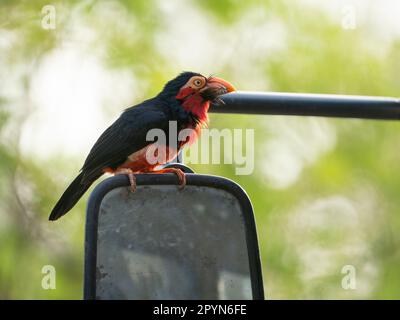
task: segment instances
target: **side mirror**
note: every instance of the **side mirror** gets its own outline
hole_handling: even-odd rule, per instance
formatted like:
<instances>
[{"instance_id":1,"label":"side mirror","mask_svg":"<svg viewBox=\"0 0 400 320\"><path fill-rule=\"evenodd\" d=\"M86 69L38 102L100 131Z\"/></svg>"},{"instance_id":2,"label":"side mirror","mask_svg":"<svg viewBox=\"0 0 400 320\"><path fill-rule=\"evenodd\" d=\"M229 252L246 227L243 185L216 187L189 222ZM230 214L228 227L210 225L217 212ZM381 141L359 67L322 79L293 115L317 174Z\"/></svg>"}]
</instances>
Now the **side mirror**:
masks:
<instances>
[{"instance_id":1,"label":"side mirror","mask_svg":"<svg viewBox=\"0 0 400 320\"><path fill-rule=\"evenodd\" d=\"M130 192L128 178L124 176L115 176L104 181L97 186L90 197L87 210L86 225L85 252L84 299L264 299L260 260L252 206L248 197L241 187L230 180L221 177L193 174L187 174L187 185L183 191L178 190L176 175L171 174L137 174L137 189L135 193Z\"/></svg>"}]
</instances>

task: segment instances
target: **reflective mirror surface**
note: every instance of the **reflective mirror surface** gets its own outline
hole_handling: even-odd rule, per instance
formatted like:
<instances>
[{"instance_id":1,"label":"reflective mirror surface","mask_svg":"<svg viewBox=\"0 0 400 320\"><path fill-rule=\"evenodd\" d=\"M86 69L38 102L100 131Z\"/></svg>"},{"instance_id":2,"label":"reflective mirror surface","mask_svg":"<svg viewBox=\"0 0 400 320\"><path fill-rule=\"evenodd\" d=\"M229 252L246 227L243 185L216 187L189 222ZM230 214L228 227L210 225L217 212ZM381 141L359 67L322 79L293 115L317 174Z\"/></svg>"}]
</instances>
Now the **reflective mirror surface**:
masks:
<instances>
[{"instance_id":1,"label":"reflective mirror surface","mask_svg":"<svg viewBox=\"0 0 400 320\"><path fill-rule=\"evenodd\" d=\"M238 199L229 192L211 187L188 185L183 191L179 191L177 186L171 185L140 185L135 193L131 193L127 187L118 187L107 193L101 202L98 219L96 276L96 299L252 299L249 257L246 240L244 217Z\"/></svg>"}]
</instances>

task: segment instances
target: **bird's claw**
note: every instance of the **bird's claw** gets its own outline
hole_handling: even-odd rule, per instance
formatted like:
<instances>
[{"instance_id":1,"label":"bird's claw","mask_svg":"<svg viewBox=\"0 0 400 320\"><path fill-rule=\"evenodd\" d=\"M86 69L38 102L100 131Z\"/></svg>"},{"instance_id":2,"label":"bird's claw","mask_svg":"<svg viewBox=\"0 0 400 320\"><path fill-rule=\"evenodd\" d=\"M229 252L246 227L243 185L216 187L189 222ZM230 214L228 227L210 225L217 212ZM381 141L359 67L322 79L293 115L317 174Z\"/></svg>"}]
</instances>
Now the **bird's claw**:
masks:
<instances>
[{"instance_id":1,"label":"bird's claw","mask_svg":"<svg viewBox=\"0 0 400 320\"><path fill-rule=\"evenodd\" d=\"M130 183L130 189L132 193L136 191L137 187L136 180L136 178L132 170L127 168L123 168L114 173L117 175L122 175L120 174L126 175L128 176Z\"/></svg>"},{"instance_id":2,"label":"bird's claw","mask_svg":"<svg viewBox=\"0 0 400 320\"><path fill-rule=\"evenodd\" d=\"M155 173L175 173L179 181L179 190L183 190L185 188L186 184L186 176L184 172L180 169L176 168L166 168L159 170L153 172Z\"/></svg>"},{"instance_id":3,"label":"bird's claw","mask_svg":"<svg viewBox=\"0 0 400 320\"><path fill-rule=\"evenodd\" d=\"M175 173L177 176L179 180L179 189L182 190L185 188L186 184L186 176L184 172L182 170L178 169L177 168L177 172L176 170Z\"/></svg>"},{"instance_id":4,"label":"bird's claw","mask_svg":"<svg viewBox=\"0 0 400 320\"><path fill-rule=\"evenodd\" d=\"M175 173L179 181L179 190L183 190L185 188L186 184L186 176L184 172L180 169L176 168L166 168L159 170L150 173ZM130 186L131 192L135 192L137 188L136 179L136 178L132 170L127 168L120 168L122 169L118 169L115 173L117 175L123 174L128 176L130 182Z\"/></svg>"}]
</instances>

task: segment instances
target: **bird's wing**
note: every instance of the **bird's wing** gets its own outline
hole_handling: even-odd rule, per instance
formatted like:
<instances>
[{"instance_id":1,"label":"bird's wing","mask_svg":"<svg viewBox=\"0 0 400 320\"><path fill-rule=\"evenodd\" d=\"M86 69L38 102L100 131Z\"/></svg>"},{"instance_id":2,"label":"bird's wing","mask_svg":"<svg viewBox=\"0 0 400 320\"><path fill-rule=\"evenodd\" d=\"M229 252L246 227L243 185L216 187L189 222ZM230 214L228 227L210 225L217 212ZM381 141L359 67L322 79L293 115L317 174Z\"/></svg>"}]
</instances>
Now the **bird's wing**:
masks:
<instances>
[{"instance_id":1,"label":"bird's wing","mask_svg":"<svg viewBox=\"0 0 400 320\"><path fill-rule=\"evenodd\" d=\"M89 181L93 178L98 176L103 169L107 167L115 168L125 162L128 156L137 151L154 142L146 140L146 136L149 130L156 128L166 131L168 126L168 117L161 109L144 105L128 109L101 135L92 148L81 170L83 173L83 177L82 181Z\"/></svg>"}]
</instances>

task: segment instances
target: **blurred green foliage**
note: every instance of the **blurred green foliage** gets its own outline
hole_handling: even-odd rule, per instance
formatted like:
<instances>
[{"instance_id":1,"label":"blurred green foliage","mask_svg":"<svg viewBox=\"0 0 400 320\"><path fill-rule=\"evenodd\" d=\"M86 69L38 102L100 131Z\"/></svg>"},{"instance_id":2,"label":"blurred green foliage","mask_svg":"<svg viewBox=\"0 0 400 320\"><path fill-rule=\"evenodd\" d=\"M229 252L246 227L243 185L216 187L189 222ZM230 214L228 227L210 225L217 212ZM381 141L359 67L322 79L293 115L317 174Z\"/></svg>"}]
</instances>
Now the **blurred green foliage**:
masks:
<instances>
[{"instance_id":1,"label":"blurred green foliage","mask_svg":"<svg viewBox=\"0 0 400 320\"><path fill-rule=\"evenodd\" d=\"M104 64L111 69L129 71L140 83L135 103L158 92L163 84L181 70L182 65L165 54L165 44L158 37L176 22L166 18L168 11L186 23L183 36L175 43L177 52L188 44L189 37L195 39L203 26L192 22L193 15L202 18L215 33L227 36L213 51L198 47L204 59L185 68L200 72L211 67L218 68L210 72L223 76L242 90L254 90L396 96L400 90L400 39L391 41L384 46L361 25L353 30L344 30L340 23L340 15L335 19L322 10L299 1L243 1L229 0L207 1L51 1L57 10L57 29L52 31L41 29L42 8L48 1L4 1L0 1L0 37L7 34L11 40L1 48L0 65L8 71L1 76L0 100L0 299L78 299L82 297L83 243L85 197L69 215L59 223L47 223L47 216L58 197L79 167L78 159L58 156L43 160L25 154L20 150L21 134L25 122L37 107L29 100L33 76L45 56L71 39L74 28L89 28L95 35L84 47L91 54L100 53ZM227 176L242 185L254 202L267 298L287 298L398 298L400 294L400 214L400 176L399 172L400 154L397 147L400 136L399 124L394 122L278 117L267 117L211 115L211 128L254 128L256 140L255 159L255 173L250 176L236 176L234 165L191 165L198 172ZM268 151L284 152L298 168L297 177L280 186L273 183L273 179L280 181L279 172L271 172L271 163L284 175L285 168ZM57 290L43 290L41 286L43 265L55 265L57 272ZM342 267L349 264L357 269L357 290L345 290L341 287ZM3 86L9 79L10 74L17 74L12 85L18 93L10 96ZM126 106L105 106L105 111L114 113ZM264 49L272 38L277 45ZM270 23L271 34L265 33L263 28ZM176 4L166 9L166 3Z\"/></svg>"}]
</instances>

